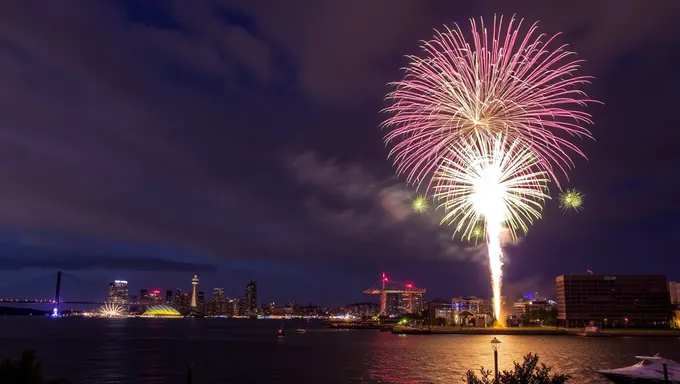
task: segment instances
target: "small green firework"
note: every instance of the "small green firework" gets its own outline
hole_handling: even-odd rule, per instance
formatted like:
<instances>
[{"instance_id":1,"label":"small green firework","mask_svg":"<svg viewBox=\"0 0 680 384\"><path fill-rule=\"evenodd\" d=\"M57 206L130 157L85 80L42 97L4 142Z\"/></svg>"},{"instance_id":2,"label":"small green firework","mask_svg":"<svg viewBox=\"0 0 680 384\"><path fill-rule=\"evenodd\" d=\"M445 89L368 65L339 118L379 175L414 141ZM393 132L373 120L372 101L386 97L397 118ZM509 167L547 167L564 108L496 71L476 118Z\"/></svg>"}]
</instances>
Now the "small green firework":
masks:
<instances>
[{"instance_id":1,"label":"small green firework","mask_svg":"<svg viewBox=\"0 0 680 384\"><path fill-rule=\"evenodd\" d=\"M417 195L412 201L412 208L415 212L419 213L423 213L424 212L428 209L429 205L429 203L427 199L423 196L421 195Z\"/></svg>"},{"instance_id":2,"label":"small green firework","mask_svg":"<svg viewBox=\"0 0 680 384\"><path fill-rule=\"evenodd\" d=\"M566 212L568 210L579 211L583 209L583 199L584 195L576 189L568 189L559 195L559 199L560 209Z\"/></svg>"},{"instance_id":3,"label":"small green firework","mask_svg":"<svg viewBox=\"0 0 680 384\"><path fill-rule=\"evenodd\" d=\"M475 227L470 232L470 237L476 240L483 239L484 237L484 228L483 228L479 225Z\"/></svg>"}]
</instances>

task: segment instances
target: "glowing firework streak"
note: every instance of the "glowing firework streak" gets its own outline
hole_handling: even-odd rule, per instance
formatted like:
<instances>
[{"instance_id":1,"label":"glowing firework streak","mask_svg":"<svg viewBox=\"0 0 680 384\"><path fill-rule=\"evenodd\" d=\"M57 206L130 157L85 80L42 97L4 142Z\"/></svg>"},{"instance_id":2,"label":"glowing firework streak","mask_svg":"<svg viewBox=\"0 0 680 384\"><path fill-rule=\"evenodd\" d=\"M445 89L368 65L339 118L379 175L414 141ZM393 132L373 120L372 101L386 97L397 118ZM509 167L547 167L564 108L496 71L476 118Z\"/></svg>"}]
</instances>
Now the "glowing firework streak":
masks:
<instances>
[{"instance_id":1,"label":"glowing firework streak","mask_svg":"<svg viewBox=\"0 0 680 384\"><path fill-rule=\"evenodd\" d=\"M519 139L509 143L500 135L488 141L488 136L472 138L449 149L450 154L445 158L440 170L435 188L435 197L444 200L442 205L446 212L442 223L451 223L456 222L455 231L470 239L474 234L479 220L484 220L486 232L492 283L495 316L497 321L502 323L501 310L502 253L501 234L505 226L515 238L517 230L527 231L534 219L540 218L543 202L547 197L547 179L545 171L536 170L536 160L528 148Z\"/></svg>"},{"instance_id":2,"label":"glowing firework streak","mask_svg":"<svg viewBox=\"0 0 680 384\"><path fill-rule=\"evenodd\" d=\"M575 189L569 189L559 195L559 200L560 208L565 212L568 210L579 211L583 209L583 199L584 195Z\"/></svg>"},{"instance_id":3,"label":"glowing firework streak","mask_svg":"<svg viewBox=\"0 0 680 384\"><path fill-rule=\"evenodd\" d=\"M422 213L426 211L429 207L429 203L427 199L423 196L422 195L418 195L413 199L412 204L412 208L415 212L420 213Z\"/></svg>"},{"instance_id":4,"label":"glowing firework streak","mask_svg":"<svg viewBox=\"0 0 680 384\"><path fill-rule=\"evenodd\" d=\"M572 60L573 54L563 45L551 50L555 36L546 39L545 35L537 33L537 24L532 25L524 35L520 31L522 21L511 20L505 26L501 17L494 21L489 34L482 19L479 26L471 19L471 40L467 40L459 26L437 33L432 41L422 43L426 57L409 56L411 62L402 81L390 83L397 88L386 97L394 102L385 111L392 114L382 125L390 129L384 141L394 144L390 153L399 174L406 174L407 181L420 185L424 180L430 186L451 145L456 146L462 141L481 136L486 140L500 134L529 148L537 158L538 166L559 184L554 165L564 173L573 166L569 151L585 157L582 151L568 139L575 137L591 137L590 132L581 125L592 124L590 114L573 109L592 101L578 87L589 82L590 77L576 76L581 60Z\"/></svg>"}]
</instances>

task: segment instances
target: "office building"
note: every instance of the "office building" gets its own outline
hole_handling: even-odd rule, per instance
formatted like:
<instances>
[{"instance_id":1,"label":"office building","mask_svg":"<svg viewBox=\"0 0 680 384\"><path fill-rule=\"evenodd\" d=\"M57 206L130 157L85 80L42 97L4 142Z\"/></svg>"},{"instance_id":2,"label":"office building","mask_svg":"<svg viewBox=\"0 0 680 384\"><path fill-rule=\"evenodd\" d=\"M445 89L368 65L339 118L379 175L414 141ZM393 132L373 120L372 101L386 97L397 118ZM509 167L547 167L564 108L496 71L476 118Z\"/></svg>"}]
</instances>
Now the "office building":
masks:
<instances>
[{"instance_id":1,"label":"office building","mask_svg":"<svg viewBox=\"0 0 680 384\"><path fill-rule=\"evenodd\" d=\"M403 311L400 311L400 298L398 293L386 293L386 315L391 317L398 316L404 313Z\"/></svg>"},{"instance_id":2,"label":"office building","mask_svg":"<svg viewBox=\"0 0 680 384\"><path fill-rule=\"evenodd\" d=\"M231 316L241 316L242 314L241 309L243 300L236 298L230 300L229 306L231 310Z\"/></svg>"},{"instance_id":3,"label":"office building","mask_svg":"<svg viewBox=\"0 0 680 384\"><path fill-rule=\"evenodd\" d=\"M669 284L670 300L672 305L677 307L680 306L680 282L670 282Z\"/></svg>"},{"instance_id":4,"label":"office building","mask_svg":"<svg viewBox=\"0 0 680 384\"><path fill-rule=\"evenodd\" d=\"M152 305L162 305L163 303L163 299L161 295L161 291L156 289L157 290L152 290L150 294L149 293L150 299L151 306Z\"/></svg>"},{"instance_id":5,"label":"office building","mask_svg":"<svg viewBox=\"0 0 680 384\"><path fill-rule=\"evenodd\" d=\"M115 304L119 305L124 306L128 304L128 282L123 280L115 280L109 283L108 299L109 303Z\"/></svg>"},{"instance_id":6,"label":"office building","mask_svg":"<svg viewBox=\"0 0 680 384\"><path fill-rule=\"evenodd\" d=\"M190 303L191 299L188 293L184 293L179 287L175 292L175 296L173 302L173 307L177 310L182 314L186 315L191 313Z\"/></svg>"},{"instance_id":7,"label":"office building","mask_svg":"<svg viewBox=\"0 0 680 384\"><path fill-rule=\"evenodd\" d=\"M166 302L169 306L173 301L173 294L172 290L166 290Z\"/></svg>"},{"instance_id":8,"label":"office building","mask_svg":"<svg viewBox=\"0 0 680 384\"><path fill-rule=\"evenodd\" d=\"M143 306L149 306L151 303L151 297L147 289L141 289L140 291L139 300L139 304Z\"/></svg>"},{"instance_id":9,"label":"office building","mask_svg":"<svg viewBox=\"0 0 680 384\"><path fill-rule=\"evenodd\" d=\"M252 316L257 314L257 281L251 281L246 285L245 292L245 316Z\"/></svg>"},{"instance_id":10,"label":"office building","mask_svg":"<svg viewBox=\"0 0 680 384\"><path fill-rule=\"evenodd\" d=\"M592 324L603 327L664 327L668 326L672 316L666 277L662 275L589 275L563 275L556 278L558 321L561 325L569 327L582 327Z\"/></svg>"}]
</instances>

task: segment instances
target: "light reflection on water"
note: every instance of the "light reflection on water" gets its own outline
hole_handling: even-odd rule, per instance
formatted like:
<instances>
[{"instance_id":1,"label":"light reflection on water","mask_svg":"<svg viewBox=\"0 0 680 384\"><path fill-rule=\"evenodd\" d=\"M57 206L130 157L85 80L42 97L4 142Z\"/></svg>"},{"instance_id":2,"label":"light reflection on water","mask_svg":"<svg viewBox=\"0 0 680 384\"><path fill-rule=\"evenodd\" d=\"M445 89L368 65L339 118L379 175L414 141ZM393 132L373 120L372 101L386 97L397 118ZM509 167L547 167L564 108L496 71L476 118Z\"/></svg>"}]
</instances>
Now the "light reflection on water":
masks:
<instances>
[{"instance_id":1,"label":"light reflection on water","mask_svg":"<svg viewBox=\"0 0 680 384\"><path fill-rule=\"evenodd\" d=\"M8 356L17 357L22 349L34 347L44 362L47 377L64 376L76 384L139 383L182 383L189 363L194 365L194 383L304 383L308 382L343 383L459 383L467 369L493 368L493 358L490 341L494 336L458 335L426 335L400 336L385 332L333 330L304 323L310 331L303 336L292 332L302 321L285 321L290 334L283 338L274 336L282 321L211 319L98 319L66 318L57 320L33 317L6 317L0 318L0 358ZM497 336L502 343L499 355L500 369L511 369L513 361L520 361L527 352L538 353L542 362L554 367L556 372L573 374L573 383L601 383L606 382L595 373L595 369L632 364L634 355L658 353L680 362L680 338L593 338L530 336Z\"/></svg>"}]
</instances>

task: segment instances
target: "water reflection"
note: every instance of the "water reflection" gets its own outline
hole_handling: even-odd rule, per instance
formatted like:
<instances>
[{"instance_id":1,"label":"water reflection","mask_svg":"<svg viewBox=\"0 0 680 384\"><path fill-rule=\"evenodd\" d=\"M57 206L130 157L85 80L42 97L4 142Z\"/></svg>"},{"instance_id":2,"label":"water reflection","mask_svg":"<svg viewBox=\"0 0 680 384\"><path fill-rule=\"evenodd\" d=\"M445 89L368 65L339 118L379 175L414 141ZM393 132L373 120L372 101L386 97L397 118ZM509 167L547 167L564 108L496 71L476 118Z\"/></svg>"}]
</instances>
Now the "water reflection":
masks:
<instances>
[{"instance_id":1,"label":"water reflection","mask_svg":"<svg viewBox=\"0 0 680 384\"><path fill-rule=\"evenodd\" d=\"M43 360L47 377L67 377L71 382L87 384L136 383L144 384L183 382L189 364L194 364L194 383L291 383L312 382L335 383L460 383L467 369L493 369L492 336L452 335L421 335L399 336L386 332L332 330L320 326L306 325L309 332L303 335L292 332L299 324L294 321L286 322L287 337L275 336L281 321L210 319L86 319L68 318L56 320L3 317L0 321L0 358L7 356L18 357L22 349L34 347ZM536 336L497 336L502 342L499 353L500 369L509 369L528 352L538 353L542 362L553 366L557 372L573 374L573 383L603 383L603 379L595 373L595 369L632 364L634 355L659 353L676 361L680 360L680 339L544 337Z\"/></svg>"}]
</instances>

